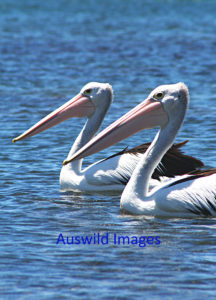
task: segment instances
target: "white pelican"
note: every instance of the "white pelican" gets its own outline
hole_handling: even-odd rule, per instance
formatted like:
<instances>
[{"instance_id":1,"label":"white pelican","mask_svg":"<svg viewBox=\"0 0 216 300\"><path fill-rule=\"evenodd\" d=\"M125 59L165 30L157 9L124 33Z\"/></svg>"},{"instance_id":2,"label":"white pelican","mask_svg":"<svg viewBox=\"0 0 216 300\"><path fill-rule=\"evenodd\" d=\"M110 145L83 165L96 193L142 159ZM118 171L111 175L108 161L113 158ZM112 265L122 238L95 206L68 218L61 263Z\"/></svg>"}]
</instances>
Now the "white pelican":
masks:
<instances>
[{"instance_id":1,"label":"white pelican","mask_svg":"<svg viewBox=\"0 0 216 300\"><path fill-rule=\"evenodd\" d=\"M88 119L81 132L75 141L68 155L68 160L83 146L93 137L99 128L112 101L113 95L112 87L106 83L101 83L91 82L84 86L81 90L79 94L41 120L22 134L12 141L15 142L33 136L67 119L74 117L87 117ZM125 185L128 181L139 159L149 146L142 145L129 151L123 151L106 159L100 161L82 170L82 159L76 161L62 167L60 175L60 184L62 190L84 191L86 192L95 191L101 192L108 191L122 191ZM153 175L151 182L152 186L156 185L161 177L159 176L167 176L172 177L195 169L203 165L201 161L189 156L185 155L178 149L186 143L184 142L172 147L164 157L160 165Z\"/></svg>"},{"instance_id":2,"label":"white pelican","mask_svg":"<svg viewBox=\"0 0 216 300\"><path fill-rule=\"evenodd\" d=\"M157 216L176 217L216 216L216 169L207 170L201 173L184 175L177 179L173 179L154 188L153 190L149 191L149 182L153 172L166 152L172 144L183 122L189 101L189 93L187 88L181 81L180 83L160 86L151 92L147 99L108 127L92 140L72 157L71 160L87 156L113 144L140 130L160 126L160 129L149 148L141 158L122 194L120 202L121 208L133 214Z\"/></svg>"}]
</instances>

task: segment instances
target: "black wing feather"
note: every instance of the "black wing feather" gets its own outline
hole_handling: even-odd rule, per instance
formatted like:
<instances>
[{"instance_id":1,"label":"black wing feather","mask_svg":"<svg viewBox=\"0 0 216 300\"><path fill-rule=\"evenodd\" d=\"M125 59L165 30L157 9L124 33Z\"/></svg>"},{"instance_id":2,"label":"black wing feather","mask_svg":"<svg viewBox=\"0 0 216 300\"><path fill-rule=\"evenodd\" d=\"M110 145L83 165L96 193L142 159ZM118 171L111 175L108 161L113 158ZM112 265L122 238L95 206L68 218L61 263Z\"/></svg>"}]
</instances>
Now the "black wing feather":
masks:
<instances>
[{"instance_id":1,"label":"black wing feather","mask_svg":"<svg viewBox=\"0 0 216 300\"><path fill-rule=\"evenodd\" d=\"M181 175L189 173L198 169L204 166L202 161L192 156L185 155L180 148L184 146L188 142L187 140L182 142L174 144L167 152L163 157L161 161L155 170L152 176L153 180L154 179L160 180L160 177L163 176L169 177L171 178L177 175ZM127 154L132 154L136 155L141 153L145 153L151 143L146 143L139 146L129 150L126 148L119 152L105 159L109 159L120 155Z\"/></svg>"}]
</instances>

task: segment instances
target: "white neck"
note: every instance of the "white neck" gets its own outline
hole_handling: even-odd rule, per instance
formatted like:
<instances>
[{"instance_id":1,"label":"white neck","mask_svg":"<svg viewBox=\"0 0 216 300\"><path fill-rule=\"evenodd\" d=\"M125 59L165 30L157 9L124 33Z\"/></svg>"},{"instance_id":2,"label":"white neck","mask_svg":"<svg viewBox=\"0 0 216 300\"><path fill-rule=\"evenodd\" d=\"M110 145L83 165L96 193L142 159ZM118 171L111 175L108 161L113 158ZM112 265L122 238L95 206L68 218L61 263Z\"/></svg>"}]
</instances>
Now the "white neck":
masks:
<instances>
[{"instance_id":1,"label":"white neck","mask_svg":"<svg viewBox=\"0 0 216 300\"><path fill-rule=\"evenodd\" d=\"M80 133L72 146L67 158L68 160L74 154L90 140L95 134L99 129L102 122L107 111L108 110L103 108L102 110L96 110L94 114L90 117L88 119ZM74 161L73 161L68 164L67 167L71 168L75 172L78 174L81 172L82 164L82 159Z\"/></svg>"},{"instance_id":2,"label":"white neck","mask_svg":"<svg viewBox=\"0 0 216 300\"><path fill-rule=\"evenodd\" d=\"M147 200L148 192L149 182L154 171L164 155L171 146L180 127L184 117L184 113L183 116L180 116L172 120L169 120L168 124L162 128L160 130L156 135L152 143L146 152L140 160L131 177L126 187L123 192L121 200L123 200L126 195L130 196L131 202L136 201L136 198L142 199L143 201Z\"/></svg>"}]
</instances>

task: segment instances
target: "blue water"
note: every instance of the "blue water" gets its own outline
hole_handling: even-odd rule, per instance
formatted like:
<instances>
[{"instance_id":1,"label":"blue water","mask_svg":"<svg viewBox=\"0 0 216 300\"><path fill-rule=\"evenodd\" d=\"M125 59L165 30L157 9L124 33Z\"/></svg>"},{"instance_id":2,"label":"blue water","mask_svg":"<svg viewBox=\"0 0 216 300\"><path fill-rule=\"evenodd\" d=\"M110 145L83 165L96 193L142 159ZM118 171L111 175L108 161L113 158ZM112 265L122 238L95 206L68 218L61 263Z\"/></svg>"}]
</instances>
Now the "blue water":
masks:
<instances>
[{"instance_id":1,"label":"blue water","mask_svg":"<svg viewBox=\"0 0 216 300\"><path fill-rule=\"evenodd\" d=\"M175 141L191 140L185 147L185 152L202 159L207 166L216 167L215 135L216 121L216 1L150 1L123 0L95 1L81 0L50 1L4 0L0 2L0 43L1 147L0 162L1 184L0 197L1 201L0 218L1 229L0 244L0 299L162 299L215 299L216 259L216 219L168 219L137 217L122 214L119 207L120 196L87 194L61 193L58 182L60 169L75 138L84 124L84 120L70 120L39 135L14 145L11 140L43 117L79 92L83 85L90 81L110 82L115 92L114 102L103 124L103 128L141 101L155 86L183 81L188 85L191 97L190 107L183 126ZM149 130L132 137L109 149L85 159L85 166L127 146L131 147L152 140L156 130ZM79 244L65 245L61 242L56 245L60 232L65 236L89 237L108 234L110 239L107 244L83 245ZM131 237L160 236L160 244L151 243L142 248L137 244L114 244L114 234Z\"/></svg>"}]
</instances>

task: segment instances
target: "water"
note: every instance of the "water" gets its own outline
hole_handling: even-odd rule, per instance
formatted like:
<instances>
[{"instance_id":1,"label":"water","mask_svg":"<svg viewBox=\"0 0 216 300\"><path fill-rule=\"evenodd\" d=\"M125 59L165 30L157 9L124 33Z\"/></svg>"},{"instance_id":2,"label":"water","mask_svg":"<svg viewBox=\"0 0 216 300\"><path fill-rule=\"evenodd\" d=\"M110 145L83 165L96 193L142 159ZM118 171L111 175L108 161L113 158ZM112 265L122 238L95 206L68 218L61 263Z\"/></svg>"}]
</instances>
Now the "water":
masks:
<instances>
[{"instance_id":1,"label":"water","mask_svg":"<svg viewBox=\"0 0 216 300\"><path fill-rule=\"evenodd\" d=\"M84 125L84 120L70 120L28 140L14 144L10 140L22 132L77 93L86 82L93 81L109 82L115 90L115 100L103 124L103 128L144 99L150 90L161 84L183 81L190 87L191 102L185 122L175 141L190 140L184 151L201 159L208 167L216 167L215 134L216 120L216 83L215 79L216 63L216 21L215 17L216 1L97 1L17 1L7 0L0 3L0 50L1 136L1 156L0 160L1 186L0 198L1 202L0 218L1 226L0 258L1 270L0 290L1 299L69 299L78 297L82 299L156 299L164 297L170 299L198 299L202 298L215 299L216 241L215 235L216 219L171 219L149 218L124 215L119 208L120 196L87 194L60 193L58 179L61 166L76 136ZM107 150L85 159L87 165L127 146L131 147L153 139L155 131L151 130L139 134ZM109 243L105 245L72 245L56 244L60 232L65 236L80 236L109 235ZM116 245L113 240L115 234L132 238L145 236L160 237L160 244L148 244L142 248L138 244Z\"/></svg>"}]
</instances>

